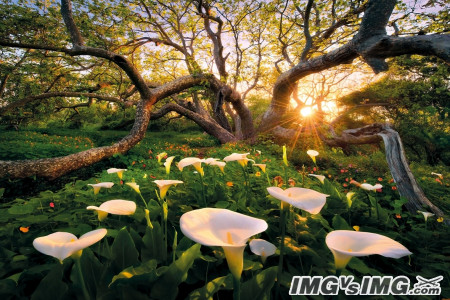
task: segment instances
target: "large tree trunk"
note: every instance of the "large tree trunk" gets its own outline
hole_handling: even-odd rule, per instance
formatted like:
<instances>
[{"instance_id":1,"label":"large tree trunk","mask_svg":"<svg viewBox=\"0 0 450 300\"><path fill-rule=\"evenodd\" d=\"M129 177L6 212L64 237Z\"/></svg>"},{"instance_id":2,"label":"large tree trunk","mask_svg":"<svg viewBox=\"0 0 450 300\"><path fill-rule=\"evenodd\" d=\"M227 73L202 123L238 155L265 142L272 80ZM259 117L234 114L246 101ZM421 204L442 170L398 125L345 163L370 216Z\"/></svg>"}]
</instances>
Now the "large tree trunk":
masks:
<instances>
[{"instance_id":1,"label":"large tree trunk","mask_svg":"<svg viewBox=\"0 0 450 300\"><path fill-rule=\"evenodd\" d=\"M427 198L415 179L409 167L399 133L386 124L372 124L367 126L360 128L346 130L342 132L341 136L337 136L330 138L321 137L327 145L341 147L344 145L357 144L364 144L377 143L383 140L384 142L387 163L393 178L396 183L399 194L409 200L406 206L411 213L415 213L424 207L428 207L433 213L440 217L444 217L444 213Z\"/></svg>"},{"instance_id":2,"label":"large tree trunk","mask_svg":"<svg viewBox=\"0 0 450 300\"><path fill-rule=\"evenodd\" d=\"M424 206L428 207L433 213L440 217L444 217L444 213L439 208L432 204L428 198L427 198L415 179L408 165L402 143L398 132L388 126L384 126L384 128L378 135L382 137L385 145L386 158L393 178L397 185L397 188L400 195L408 199L406 206L409 211L414 213L418 210L422 210Z\"/></svg>"},{"instance_id":3,"label":"large tree trunk","mask_svg":"<svg viewBox=\"0 0 450 300\"><path fill-rule=\"evenodd\" d=\"M150 117L151 101L140 101L137 107L136 118L134 125L130 133L118 142L110 146L94 148L77 153L62 157L33 160L11 161L0 161L0 177L23 178L35 175L52 179L57 178L69 172L95 163L112 156L117 153L125 153L140 141L144 137L149 121Z\"/></svg>"}]
</instances>

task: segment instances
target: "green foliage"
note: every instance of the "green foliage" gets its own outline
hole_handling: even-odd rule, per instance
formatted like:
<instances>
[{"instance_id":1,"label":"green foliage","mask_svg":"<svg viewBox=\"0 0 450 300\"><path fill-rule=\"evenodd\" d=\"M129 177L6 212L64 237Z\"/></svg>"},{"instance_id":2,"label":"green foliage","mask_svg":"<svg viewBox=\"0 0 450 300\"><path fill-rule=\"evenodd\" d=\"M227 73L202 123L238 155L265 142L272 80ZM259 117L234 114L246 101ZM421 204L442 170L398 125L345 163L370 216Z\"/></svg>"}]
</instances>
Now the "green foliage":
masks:
<instances>
[{"instance_id":1,"label":"green foliage","mask_svg":"<svg viewBox=\"0 0 450 300\"><path fill-rule=\"evenodd\" d=\"M197 156L221 158L232 153L250 153L249 157L257 163L267 163L266 172L249 164L244 169L236 162L227 163L224 174L217 167L204 165L203 183L208 206L225 208L266 220L270 227L259 236L279 246L279 201L267 195L266 187L289 177L292 185L309 188L330 195L320 214L312 215L291 207L287 216L284 272L280 279L282 295L286 295L292 276L305 275L329 275L335 272L332 255L325 243L327 232L340 229L353 230L353 226L359 226L361 231L380 233L399 241L414 253L410 261L406 258L396 260L377 256L353 258L344 273L359 278L365 275L405 275L412 278L418 274L429 278L441 275L448 276L449 230L433 216L425 223L422 215L410 214L405 209L405 199L399 197L387 169L383 154L374 149L356 156L346 157L342 152L320 150L316 166L302 148L288 149L289 168L283 167L281 147L268 141L253 148L244 144L227 145L216 147L195 148L205 136L197 133L188 136L166 132L153 134L126 155L118 155L109 160L110 166L122 166L129 170L123 173L123 183L136 181L150 212L151 227L145 222L143 202L139 195L127 185L121 184L117 175L102 171L87 180L73 179L53 192L47 190L31 197L17 198L0 206L0 220L3 225L0 229L0 287L5 299L21 296L38 298L47 297L49 293L57 292L59 297L83 297L78 271L82 271L87 292L91 298L104 299L152 298L161 299L208 299L231 297L233 285L222 248L199 246L181 234L179 219L182 214L203 205L201 181L192 167L188 166L181 173L175 166L175 162L187 156ZM109 229L107 236L99 242L84 250L79 264L67 257L62 266L54 259L37 252L32 246L34 238L58 231L68 231L78 236L100 227ZM242 278L241 298L256 297L263 300L273 297L278 260L278 254L269 257L264 264L246 248ZM420 164L412 164L412 169L426 193L440 204L444 203L450 188L445 180L450 175L444 166L434 168ZM133 216L109 216L100 224L95 213L85 210L88 205L98 205L110 199L123 199L135 201L138 207ZM168 217L166 235L161 202L156 193L155 179L178 179L185 183L170 188L167 195ZM66 137L74 140L88 138L94 142L97 138L107 144L123 133L106 132L103 137L92 132L74 132ZM384 186L381 191L368 193L351 184L352 179L373 184L379 182ZM176 156L169 175L155 157L160 152ZM111 189L102 189L96 196L88 183L115 182ZM56 138L51 132L31 133L21 132L37 139ZM345 196L348 191L355 192L350 210ZM326 175L324 184L307 174ZM444 178L440 183L431 172L443 173ZM448 296L450 291L444 286L442 296ZM441 207L448 213L446 204Z\"/></svg>"}]
</instances>

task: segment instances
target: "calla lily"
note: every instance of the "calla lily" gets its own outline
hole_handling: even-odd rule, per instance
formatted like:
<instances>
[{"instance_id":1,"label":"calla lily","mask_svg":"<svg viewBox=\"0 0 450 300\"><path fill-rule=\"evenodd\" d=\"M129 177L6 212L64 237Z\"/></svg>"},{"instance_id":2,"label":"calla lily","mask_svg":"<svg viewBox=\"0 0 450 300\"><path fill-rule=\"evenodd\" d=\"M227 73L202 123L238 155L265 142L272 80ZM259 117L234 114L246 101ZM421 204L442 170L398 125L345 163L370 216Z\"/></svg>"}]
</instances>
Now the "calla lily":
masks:
<instances>
[{"instance_id":1,"label":"calla lily","mask_svg":"<svg viewBox=\"0 0 450 300\"><path fill-rule=\"evenodd\" d=\"M194 167L200 174L202 176L204 175L204 171L202 167L201 168L201 164L203 161L202 159L195 157L190 157L182 159L178 164L178 167L181 172L185 166L193 165Z\"/></svg>"},{"instance_id":2,"label":"calla lily","mask_svg":"<svg viewBox=\"0 0 450 300\"><path fill-rule=\"evenodd\" d=\"M434 215L433 213L421 211L420 210L417 212L422 213L423 217L424 215L425 222L427 222L428 217L434 216Z\"/></svg>"},{"instance_id":3,"label":"calla lily","mask_svg":"<svg viewBox=\"0 0 450 300\"><path fill-rule=\"evenodd\" d=\"M395 258L400 258L404 256L413 254L409 250L399 243L387 237L378 234L358 231L341 230L337 230L329 233L326 237L326 243L328 247L334 255L335 263L337 269L343 269L345 267L352 257L368 256L369 255L378 254L386 257Z\"/></svg>"},{"instance_id":4,"label":"calla lily","mask_svg":"<svg viewBox=\"0 0 450 300\"><path fill-rule=\"evenodd\" d=\"M285 145L283 145L283 161L286 166L288 166L287 154L287 150Z\"/></svg>"},{"instance_id":5,"label":"calla lily","mask_svg":"<svg viewBox=\"0 0 450 300\"><path fill-rule=\"evenodd\" d=\"M261 239L252 239L249 244L251 251L255 254L261 256L262 262L264 263L267 257L271 255L275 254L276 248L277 250L276 246L269 242L265 240Z\"/></svg>"},{"instance_id":6,"label":"calla lily","mask_svg":"<svg viewBox=\"0 0 450 300\"><path fill-rule=\"evenodd\" d=\"M166 174L169 174L170 173L170 169L172 162L175 157L176 156L170 156L172 157L168 157L164 163L164 165L166 169Z\"/></svg>"},{"instance_id":7,"label":"calla lily","mask_svg":"<svg viewBox=\"0 0 450 300\"><path fill-rule=\"evenodd\" d=\"M107 172L108 174L117 173L117 174L120 180L123 176L123 172L128 170L126 169L119 169L115 168L111 168L107 170Z\"/></svg>"},{"instance_id":8,"label":"calla lily","mask_svg":"<svg viewBox=\"0 0 450 300\"><path fill-rule=\"evenodd\" d=\"M220 159L214 158L208 158L203 160L204 163L209 165L219 160Z\"/></svg>"},{"instance_id":9,"label":"calla lily","mask_svg":"<svg viewBox=\"0 0 450 300\"><path fill-rule=\"evenodd\" d=\"M247 158L247 155L251 154L249 153L240 154L238 153L232 153L232 154L227 156L223 159L225 162L236 161L243 167L245 167L250 159Z\"/></svg>"},{"instance_id":10,"label":"calla lily","mask_svg":"<svg viewBox=\"0 0 450 300\"><path fill-rule=\"evenodd\" d=\"M378 184L373 185L366 183L364 183L360 185L360 189L361 188L368 191L376 191L377 189L381 189L383 186L382 185L377 183Z\"/></svg>"},{"instance_id":11,"label":"calla lily","mask_svg":"<svg viewBox=\"0 0 450 300\"><path fill-rule=\"evenodd\" d=\"M346 195L348 205L349 209L352 205L352 199L355 194L355 192L348 192Z\"/></svg>"},{"instance_id":12,"label":"calla lily","mask_svg":"<svg viewBox=\"0 0 450 300\"><path fill-rule=\"evenodd\" d=\"M106 235L107 231L106 229L96 229L98 230L91 231L83 235L79 239L74 235L67 232L57 232L41 237L37 238L33 241L33 245L35 249L44 254L52 256L58 259L62 262L66 258L91 245L99 241Z\"/></svg>"},{"instance_id":13,"label":"calla lily","mask_svg":"<svg viewBox=\"0 0 450 300\"><path fill-rule=\"evenodd\" d=\"M226 164L227 163L219 161L219 159L213 158L208 158L203 160L204 163L212 166L216 166L219 167L222 172L223 174L224 172L224 168Z\"/></svg>"},{"instance_id":14,"label":"calla lily","mask_svg":"<svg viewBox=\"0 0 450 300\"><path fill-rule=\"evenodd\" d=\"M136 207L136 203L132 201L126 200L110 200L101 204L99 207L95 206L88 206L87 209L90 210L96 210L98 214L98 217L100 221L104 220L107 217L108 213L118 215L131 215L135 213Z\"/></svg>"},{"instance_id":15,"label":"calla lily","mask_svg":"<svg viewBox=\"0 0 450 300\"><path fill-rule=\"evenodd\" d=\"M185 182L178 180L155 180L154 182L156 183L160 190L160 195L161 199L164 199L169 188L173 185L177 186L175 185L183 183Z\"/></svg>"},{"instance_id":16,"label":"calla lily","mask_svg":"<svg viewBox=\"0 0 450 300\"><path fill-rule=\"evenodd\" d=\"M316 163L316 156L320 155L318 154L320 153L314 150L309 150L308 149L307 154L310 156L314 163Z\"/></svg>"},{"instance_id":17,"label":"calla lily","mask_svg":"<svg viewBox=\"0 0 450 300\"><path fill-rule=\"evenodd\" d=\"M226 165L226 163L224 162L219 161L215 161L210 163L211 166L215 166L219 167L223 174L224 172L224 168Z\"/></svg>"},{"instance_id":18,"label":"calla lily","mask_svg":"<svg viewBox=\"0 0 450 300\"><path fill-rule=\"evenodd\" d=\"M92 184L87 184L93 187L95 196L97 194L98 194L101 188L110 188L115 184L112 182L100 182L102 183Z\"/></svg>"},{"instance_id":19,"label":"calla lily","mask_svg":"<svg viewBox=\"0 0 450 300\"><path fill-rule=\"evenodd\" d=\"M308 176L310 176L318 178L323 185L324 183L325 176L323 175L312 174L308 174Z\"/></svg>"},{"instance_id":20,"label":"calla lily","mask_svg":"<svg viewBox=\"0 0 450 300\"><path fill-rule=\"evenodd\" d=\"M166 155L167 157L167 153L165 152L161 152L163 153L158 153L160 154L156 155L156 157L158 161L158 163L161 163L162 157L163 159Z\"/></svg>"},{"instance_id":21,"label":"calla lily","mask_svg":"<svg viewBox=\"0 0 450 300\"><path fill-rule=\"evenodd\" d=\"M182 215L180 219L180 226L181 230L185 236L198 243L207 246L222 246L229 268L232 274L236 279L240 279L243 267L243 252L250 237L266 230L268 226L264 220L258 219L225 209L213 208L202 208L204 209L193 210Z\"/></svg>"},{"instance_id":22,"label":"calla lily","mask_svg":"<svg viewBox=\"0 0 450 300\"><path fill-rule=\"evenodd\" d=\"M443 175L439 173L431 172L431 175L435 175L436 176L440 179L442 180L443 179Z\"/></svg>"},{"instance_id":23,"label":"calla lily","mask_svg":"<svg viewBox=\"0 0 450 300\"><path fill-rule=\"evenodd\" d=\"M266 164L253 164L253 166L256 166L259 167L265 174L266 170Z\"/></svg>"},{"instance_id":24,"label":"calla lily","mask_svg":"<svg viewBox=\"0 0 450 300\"><path fill-rule=\"evenodd\" d=\"M139 194L140 194L140 192L139 185L134 182L128 182L125 184L129 186Z\"/></svg>"},{"instance_id":25,"label":"calla lily","mask_svg":"<svg viewBox=\"0 0 450 300\"><path fill-rule=\"evenodd\" d=\"M270 195L278 199L310 213L315 214L319 213L323 206L325 205L326 199L329 195L323 194L313 190L304 188L294 187L289 188L285 190L278 187L268 187L267 189Z\"/></svg>"}]
</instances>

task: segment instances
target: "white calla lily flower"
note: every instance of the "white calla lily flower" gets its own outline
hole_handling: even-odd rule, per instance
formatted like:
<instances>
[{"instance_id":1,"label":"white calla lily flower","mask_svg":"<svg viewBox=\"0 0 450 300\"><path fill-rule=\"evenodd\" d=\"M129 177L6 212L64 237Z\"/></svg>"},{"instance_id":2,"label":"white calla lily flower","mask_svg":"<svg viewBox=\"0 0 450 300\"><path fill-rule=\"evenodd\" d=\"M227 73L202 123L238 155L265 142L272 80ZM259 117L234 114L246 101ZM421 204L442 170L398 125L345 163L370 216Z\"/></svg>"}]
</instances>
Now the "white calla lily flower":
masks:
<instances>
[{"instance_id":1,"label":"white calla lily flower","mask_svg":"<svg viewBox=\"0 0 450 300\"><path fill-rule=\"evenodd\" d=\"M253 166L259 167L265 174L266 171L266 164L253 164Z\"/></svg>"},{"instance_id":2,"label":"white calla lily flower","mask_svg":"<svg viewBox=\"0 0 450 300\"><path fill-rule=\"evenodd\" d=\"M182 215L180 219L180 226L181 230L185 236L198 243L207 246L219 246L223 248L230 271L235 278L240 279L243 267L243 253L247 242L250 237L266 230L268 226L266 221L245 215L225 209L213 208L202 208L204 209L193 210Z\"/></svg>"},{"instance_id":3,"label":"white calla lily flower","mask_svg":"<svg viewBox=\"0 0 450 300\"><path fill-rule=\"evenodd\" d=\"M326 243L328 247L334 255L335 263L337 269L343 269L353 256L358 257L376 254L392 258L400 258L404 256L413 254L408 249L399 243L392 239L379 234L358 231L344 230L337 230L329 233L326 237Z\"/></svg>"},{"instance_id":4,"label":"white calla lily flower","mask_svg":"<svg viewBox=\"0 0 450 300\"><path fill-rule=\"evenodd\" d=\"M323 185L324 183L325 176L323 175L312 174L308 174L308 176L311 176L316 178L319 179L319 180Z\"/></svg>"},{"instance_id":5,"label":"white calla lily flower","mask_svg":"<svg viewBox=\"0 0 450 300\"><path fill-rule=\"evenodd\" d=\"M88 185L93 187L94 193L95 195L98 194L101 188L110 188L115 184L112 182L100 182L102 183L92 184L88 184Z\"/></svg>"},{"instance_id":6,"label":"white calla lily flower","mask_svg":"<svg viewBox=\"0 0 450 300\"><path fill-rule=\"evenodd\" d=\"M106 235L107 231L106 229L98 229L89 232L83 235L79 239L71 233L65 232L57 232L41 237L37 238L33 241L33 245L35 249L44 254L52 256L58 259L62 262L66 258L74 254L83 249L88 247L102 239Z\"/></svg>"},{"instance_id":7,"label":"white calla lily flower","mask_svg":"<svg viewBox=\"0 0 450 300\"><path fill-rule=\"evenodd\" d=\"M119 169L115 168L111 168L107 170L107 172L108 174L117 173L117 174L120 180L123 176L123 172L128 170L126 169Z\"/></svg>"},{"instance_id":8,"label":"white calla lily flower","mask_svg":"<svg viewBox=\"0 0 450 300\"><path fill-rule=\"evenodd\" d=\"M166 174L170 174L170 169L172 162L175 157L176 156L171 156L169 157L168 157L164 163L164 165L166 169Z\"/></svg>"},{"instance_id":9,"label":"white calla lily flower","mask_svg":"<svg viewBox=\"0 0 450 300\"><path fill-rule=\"evenodd\" d=\"M219 168L222 172L223 173L224 173L224 169L226 165L226 163L224 162L219 161L215 161L210 163L211 166L215 166L219 167Z\"/></svg>"},{"instance_id":10,"label":"white calla lily flower","mask_svg":"<svg viewBox=\"0 0 450 300\"><path fill-rule=\"evenodd\" d=\"M167 153L165 152L161 152L163 153L158 153L160 154L156 155L156 157L158 161L158 163L160 163L163 157L164 158L166 155L167 157Z\"/></svg>"},{"instance_id":11,"label":"white calla lily flower","mask_svg":"<svg viewBox=\"0 0 450 300\"><path fill-rule=\"evenodd\" d=\"M159 187L160 191L160 195L161 199L164 199L169 188L173 185L181 184L185 182L178 180L155 180L154 183Z\"/></svg>"},{"instance_id":12,"label":"white calla lily flower","mask_svg":"<svg viewBox=\"0 0 450 300\"><path fill-rule=\"evenodd\" d=\"M196 157L188 157L179 161L178 166L179 170L182 171L183 171L184 167L191 165L195 166L194 167L200 174L202 176L204 175L204 171L201 165L202 162L204 162L204 160Z\"/></svg>"},{"instance_id":13,"label":"white calla lily flower","mask_svg":"<svg viewBox=\"0 0 450 300\"><path fill-rule=\"evenodd\" d=\"M346 195L347 203L349 208L351 208L353 201L354 200L352 200L355 194L355 192L348 192Z\"/></svg>"},{"instance_id":14,"label":"white calla lily flower","mask_svg":"<svg viewBox=\"0 0 450 300\"><path fill-rule=\"evenodd\" d=\"M378 183L374 185L368 184L369 183L364 183L360 185L360 189L361 188L368 191L376 191L377 189L381 189L383 186L382 185Z\"/></svg>"},{"instance_id":15,"label":"white calla lily flower","mask_svg":"<svg viewBox=\"0 0 450 300\"><path fill-rule=\"evenodd\" d=\"M236 161L243 167L245 167L248 163L249 159L246 157L251 153L242 153L244 154L236 153L232 153L232 154L227 156L222 160L226 162Z\"/></svg>"},{"instance_id":16,"label":"white calla lily flower","mask_svg":"<svg viewBox=\"0 0 450 300\"><path fill-rule=\"evenodd\" d=\"M276 246L269 242L265 240L261 239L252 239L249 244L251 251L255 254L261 256L262 262L264 263L267 257L272 255L275 254L276 250Z\"/></svg>"},{"instance_id":17,"label":"white calla lily flower","mask_svg":"<svg viewBox=\"0 0 450 300\"><path fill-rule=\"evenodd\" d=\"M98 207L96 206L89 206L85 209L92 210L96 210L98 214L98 217L100 221L104 220L108 214L123 215L131 215L135 213L136 208L136 204L134 201L124 200L116 199L118 200L110 200L103 203Z\"/></svg>"},{"instance_id":18,"label":"white calla lily flower","mask_svg":"<svg viewBox=\"0 0 450 300\"><path fill-rule=\"evenodd\" d=\"M129 186L139 194L140 194L140 192L139 185L134 182L128 182L125 184Z\"/></svg>"},{"instance_id":19,"label":"white calla lily flower","mask_svg":"<svg viewBox=\"0 0 450 300\"><path fill-rule=\"evenodd\" d=\"M437 176L438 178L442 180L443 179L443 175L439 173L431 172L431 175Z\"/></svg>"},{"instance_id":20,"label":"white calla lily flower","mask_svg":"<svg viewBox=\"0 0 450 300\"><path fill-rule=\"evenodd\" d=\"M429 217L434 216L434 214L432 213L418 210L418 212L422 214L424 217L426 223L428 218Z\"/></svg>"},{"instance_id":21,"label":"white calla lily flower","mask_svg":"<svg viewBox=\"0 0 450 300\"><path fill-rule=\"evenodd\" d=\"M309 150L308 149L307 154L310 156L314 163L316 163L316 156L320 155L319 154L319 152L315 150Z\"/></svg>"},{"instance_id":22,"label":"white calla lily flower","mask_svg":"<svg viewBox=\"0 0 450 300\"><path fill-rule=\"evenodd\" d=\"M310 213L315 214L319 213L322 208L326 202L326 198L330 195L323 194L319 192L309 189L296 187L292 187L285 190L278 187L268 187L267 189L270 195L278 199Z\"/></svg>"},{"instance_id":23,"label":"white calla lily flower","mask_svg":"<svg viewBox=\"0 0 450 300\"><path fill-rule=\"evenodd\" d=\"M207 158L203 160L204 163L209 165L219 160L220 159L214 158Z\"/></svg>"}]
</instances>

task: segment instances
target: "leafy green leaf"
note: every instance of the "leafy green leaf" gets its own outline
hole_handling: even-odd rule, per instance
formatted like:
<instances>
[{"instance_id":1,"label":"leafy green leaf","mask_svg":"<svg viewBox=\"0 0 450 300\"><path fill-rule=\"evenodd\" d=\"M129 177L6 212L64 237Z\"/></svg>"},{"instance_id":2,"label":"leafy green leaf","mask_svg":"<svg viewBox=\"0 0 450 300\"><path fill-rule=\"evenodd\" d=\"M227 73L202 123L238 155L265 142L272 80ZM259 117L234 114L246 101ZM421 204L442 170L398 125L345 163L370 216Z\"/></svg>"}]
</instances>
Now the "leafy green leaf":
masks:
<instances>
[{"instance_id":1,"label":"leafy green leaf","mask_svg":"<svg viewBox=\"0 0 450 300\"><path fill-rule=\"evenodd\" d=\"M113 277L111 282L109 285L110 288L114 283L130 281L128 280L132 279L136 279L136 277L145 277L144 281L147 283L150 283L158 278L156 270L157 266L157 260L150 260L142 264L137 267L129 267L122 271L117 275Z\"/></svg>"},{"instance_id":2,"label":"leafy green leaf","mask_svg":"<svg viewBox=\"0 0 450 300\"><path fill-rule=\"evenodd\" d=\"M345 220L344 218L343 218L339 215L335 215L332 220L332 225L335 230L352 230L352 229Z\"/></svg>"},{"instance_id":3,"label":"leafy green leaf","mask_svg":"<svg viewBox=\"0 0 450 300\"><path fill-rule=\"evenodd\" d=\"M201 246L200 244L195 244L190 248L183 253L180 258L170 265L166 272L163 275L154 285L151 294L151 298L162 299L175 299L177 295L178 291L178 285L182 282L186 280L188 271L193 266L194 260L198 258L201 254L200 250Z\"/></svg>"},{"instance_id":4,"label":"leafy green leaf","mask_svg":"<svg viewBox=\"0 0 450 300\"><path fill-rule=\"evenodd\" d=\"M122 270L128 267L137 263L139 254L131 237L126 228L124 226L119 232L113 243L111 248L112 252L112 259L113 263L118 270Z\"/></svg>"},{"instance_id":5,"label":"leafy green leaf","mask_svg":"<svg viewBox=\"0 0 450 300\"><path fill-rule=\"evenodd\" d=\"M63 275L63 264L56 264L54 268L50 270L50 272L44 277L35 291L32 296L31 300L44 300L53 299L51 300L65 299L67 298L65 294L68 289L68 285L62 281Z\"/></svg>"},{"instance_id":6,"label":"leafy green leaf","mask_svg":"<svg viewBox=\"0 0 450 300\"><path fill-rule=\"evenodd\" d=\"M194 291L190 294L188 299L193 300L212 300L215 293L218 292L227 280L231 281L232 279L231 274L228 275L223 277L219 277L209 282L203 287Z\"/></svg>"},{"instance_id":7,"label":"leafy green leaf","mask_svg":"<svg viewBox=\"0 0 450 300\"><path fill-rule=\"evenodd\" d=\"M241 289L241 299L270 299L270 292L276 280L277 271L277 267L274 266L262 271L258 274L248 281L242 284Z\"/></svg>"}]
</instances>

